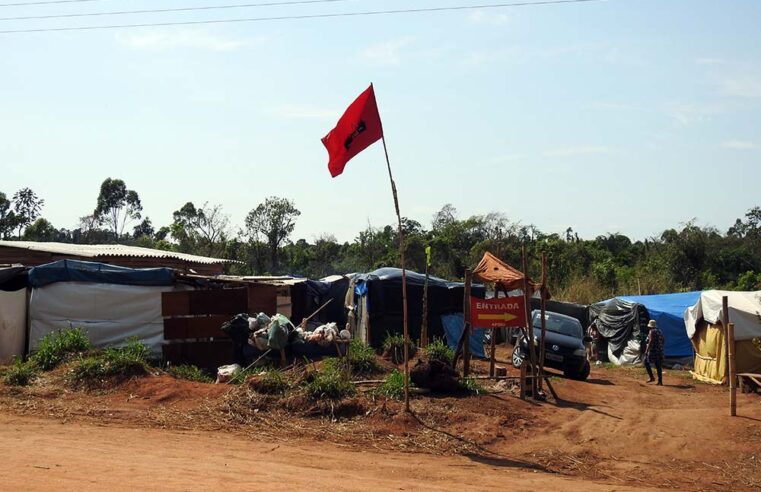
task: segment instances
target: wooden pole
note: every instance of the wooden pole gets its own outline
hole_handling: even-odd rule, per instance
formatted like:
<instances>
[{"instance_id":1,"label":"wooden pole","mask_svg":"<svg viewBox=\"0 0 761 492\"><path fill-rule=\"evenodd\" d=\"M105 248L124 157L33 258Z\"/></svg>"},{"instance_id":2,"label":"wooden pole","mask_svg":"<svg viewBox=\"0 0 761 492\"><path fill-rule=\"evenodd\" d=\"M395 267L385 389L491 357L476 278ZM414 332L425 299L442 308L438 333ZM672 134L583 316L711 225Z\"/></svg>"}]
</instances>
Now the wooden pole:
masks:
<instances>
[{"instance_id":1,"label":"wooden pole","mask_svg":"<svg viewBox=\"0 0 761 492\"><path fill-rule=\"evenodd\" d=\"M541 340L539 362L539 377L538 381L539 389L541 390L543 386L544 376L544 368L546 344L545 345L546 325L546 321L545 317L546 309L546 254L543 250L542 254L541 275L540 304L541 328Z\"/></svg>"},{"instance_id":2,"label":"wooden pole","mask_svg":"<svg viewBox=\"0 0 761 492\"><path fill-rule=\"evenodd\" d=\"M470 306L470 302L472 278L472 274L470 269L465 269L465 275L464 282L463 319L464 320L463 327L463 374L466 378L469 374L470 368L470 337L471 327Z\"/></svg>"},{"instance_id":3,"label":"wooden pole","mask_svg":"<svg viewBox=\"0 0 761 492\"><path fill-rule=\"evenodd\" d=\"M406 412L410 412L409 393L409 334L408 325L407 292L404 241L403 229L396 185L392 173L385 138L383 134L382 140L394 202L398 223L400 261L402 276L402 301L403 317L404 353L404 403Z\"/></svg>"},{"instance_id":4,"label":"wooden pole","mask_svg":"<svg viewBox=\"0 0 761 492\"><path fill-rule=\"evenodd\" d=\"M728 300L728 296L722 296L722 321L724 340L724 349L725 369L727 376L729 373L729 340L728 333L729 315Z\"/></svg>"},{"instance_id":5,"label":"wooden pole","mask_svg":"<svg viewBox=\"0 0 761 492\"><path fill-rule=\"evenodd\" d=\"M737 379L736 372L735 349L734 328L734 324L730 322L727 325L728 353L729 365L729 378L730 400L730 416L736 416L736 399Z\"/></svg>"},{"instance_id":6,"label":"wooden pole","mask_svg":"<svg viewBox=\"0 0 761 492\"><path fill-rule=\"evenodd\" d=\"M429 262L426 258L426 264L424 286L423 297L421 326L420 345L421 348L425 348L428 343L428 292L429 270Z\"/></svg>"},{"instance_id":7,"label":"wooden pole","mask_svg":"<svg viewBox=\"0 0 761 492\"><path fill-rule=\"evenodd\" d=\"M531 319L530 306L531 287L530 287L527 274L528 266L525 245L522 248L522 261L524 280L523 284L525 309L527 333L527 343L529 351L530 372L532 376L537 376L536 363L536 350L534 342L534 337L533 324ZM531 378L532 398L537 399L537 388L536 377Z\"/></svg>"},{"instance_id":8,"label":"wooden pole","mask_svg":"<svg viewBox=\"0 0 761 492\"><path fill-rule=\"evenodd\" d=\"M491 378L495 377L496 348L496 340L497 328L490 330L490 365L489 374Z\"/></svg>"}]
</instances>

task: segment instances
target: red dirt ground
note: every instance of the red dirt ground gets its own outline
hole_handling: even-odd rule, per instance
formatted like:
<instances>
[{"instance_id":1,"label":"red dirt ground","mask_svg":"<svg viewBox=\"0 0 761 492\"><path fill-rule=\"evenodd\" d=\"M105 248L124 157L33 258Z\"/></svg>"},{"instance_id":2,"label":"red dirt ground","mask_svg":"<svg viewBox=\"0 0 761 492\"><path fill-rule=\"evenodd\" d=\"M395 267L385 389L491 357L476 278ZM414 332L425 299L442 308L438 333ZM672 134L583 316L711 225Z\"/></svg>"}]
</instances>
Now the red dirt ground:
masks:
<instances>
[{"instance_id":1,"label":"red dirt ground","mask_svg":"<svg viewBox=\"0 0 761 492\"><path fill-rule=\"evenodd\" d=\"M0 461L0 489L125 489L144 487L184 490L195 488L354 490L473 490L500 487L521 490L619 490L669 488L681 490L757 490L761 485L761 395L738 395L738 418L728 417L728 390L693 381L685 371L666 371L664 387L646 385L642 369L594 368L588 382L552 378L560 400L540 403L520 400L502 386L487 385L487 395L470 397L435 397L417 394L412 401L413 416L402 413L400 403L360 396L333 411L338 418L309 416L326 412L325 407L315 410L298 401L287 403L297 410L289 412L277 399L256 394L241 387L184 382L164 375L135 379L110 392L83 393L46 380L20 391L0 386L0 438L4 445L4 459Z\"/></svg>"}]
</instances>

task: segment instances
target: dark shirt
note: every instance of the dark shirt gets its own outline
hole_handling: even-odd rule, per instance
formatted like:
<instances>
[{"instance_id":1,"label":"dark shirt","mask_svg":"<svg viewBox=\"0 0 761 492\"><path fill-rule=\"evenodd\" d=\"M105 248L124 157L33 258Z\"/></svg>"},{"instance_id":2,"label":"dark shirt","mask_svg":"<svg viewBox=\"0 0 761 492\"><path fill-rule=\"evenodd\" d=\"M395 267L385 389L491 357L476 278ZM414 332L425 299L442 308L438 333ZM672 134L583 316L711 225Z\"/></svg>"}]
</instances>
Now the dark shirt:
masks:
<instances>
[{"instance_id":1,"label":"dark shirt","mask_svg":"<svg viewBox=\"0 0 761 492\"><path fill-rule=\"evenodd\" d=\"M648 331L646 354L649 361L652 362L663 360L664 356L663 348L664 344L664 337L662 332L657 328L653 328Z\"/></svg>"}]
</instances>

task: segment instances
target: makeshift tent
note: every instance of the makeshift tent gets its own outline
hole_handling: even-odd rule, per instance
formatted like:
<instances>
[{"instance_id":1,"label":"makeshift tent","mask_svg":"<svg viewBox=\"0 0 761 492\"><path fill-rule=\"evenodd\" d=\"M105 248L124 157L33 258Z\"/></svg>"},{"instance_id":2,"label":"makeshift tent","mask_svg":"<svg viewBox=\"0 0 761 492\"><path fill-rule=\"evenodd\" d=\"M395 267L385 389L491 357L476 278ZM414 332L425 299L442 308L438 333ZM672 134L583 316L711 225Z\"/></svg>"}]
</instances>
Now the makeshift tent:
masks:
<instances>
[{"instance_id":1,"label":"makeshift tent","mask_svg":"<svg viewBox=\"0 0 761 492\"><path fill-rule=\"evenodd\" d=\"M641 347L646 335L649 318L646 308L641 304L632 302L619 298L610 299L590 306L590 317L596 324L601 336L606 340L608 347L607 353L610 361L617 364L636 364L641 362Z\"/></svg>"},{"instance_id":2,"label":"makeshift tent","mask_svg":"<svg viewBox=\"0 0 761 492\"><path fill-rule=\"evenodd\" d=\"M691 340L695 351L693 374L694 378L707 382L722 384L727 382L726 350L725 329L722 322L723 316L722 297L728 296L729 320L735 326L735 355L737 372L761 373L761 352L753 344L753 338L761 338L761 291L751 292L737 292L712 290L702 292L696 303L685 311L684 317L687 333Z\"/></svg>"},{"instance_id":3,"label":"makeshift tent","mask_svg":"<svg viewBox=\"0 0 761 492\"><path fill-rule=\"evenodd\" d=\"M9 268L0 268L0 364L6 364L12 362L13 358L23 356L25 348L26 336L27 306L27 291L26 286L27 278L26 269L22 267L11 267Z\"/></svg>"},{"instance_id":4,"label":"makeshift tent","mask_svg":"<svg viewBox=\"0 0 761 492\"><path fill-rule=\"evenodd\" d=\"M485 252L480 262L473 270L473 275L475 279L485 282L494 283L506 291L519 289L523 291L525 275L521 272L513 267L505 263L489 252ZM535 282L529 278L529 284L533 290L540 290L541 284Z\"/></svg>"},{"instance_id":5,"label":"makeshift tent","mask_svg":"<svg viewBox=\"0 0 761 492\"><path fill-rule=\"evenodd\" d=\"M163 341L163 318L161 312L161 293L187 287L174 287L172 271L168 269L132 269L110 265L72 260L64 260L33 268L29 273L30 283L36 287L32 291L29 304L30 324L30 350L35 350L43 336L56 331L74 328L82 328L95 347L121 345L133 336L149 347L153 353L160 354Z\"/></svg>"},{"instance_id":6,"label":"makeshift tent","mask_svg":"<svg viewBox=\"0 0 761 492\"><path fill-rule=\"evenodd\" d=\"M356 275L353 280L353 314L356 324L355 337L365 340L373 347L381 347L387 334L401 334L403 330L402 309L402 281L401 270L397 268L382 268L370 273ZM429 277L428 290L428 333L430 337L445 338L441 315L453 313L463 313L464 284L446 281L435 277ZM419 340L422 318L422 304L425 276L416 272L406 271L409 330L411 340ZM472 288L473 296L484 297L484 286L477 285Z\"/></svg>"},{"instance_id":7,"label":"makeshift tent","mask_svg":"<svg viewBox=\"0 0 761 492\"><path fill-rule=\"evenodd\" d=\"M299 324L303 318L308 317L329 300L331 302L310 321L323 324L334 322L342 329L347 323L347 315L344 306L347 291L349 287L350 279L345 276L333 276L318 280L306 280L292 285L290 289L292 315L290 320L295 324Z\"/></svg>"},{"instance_id":8,"label":"makeshift tent","mask_svg":"<svg viewBox=\"0 0 761 492\"><path fill-rule=\"evenodd\" d=\"M656 320L658 328L664 333L664 355L668 358L693 357L693 348L687 333L684 320L685 311L696 303L701 293L697 291L689 292L653 295L633 296L622 296L618 298L628 302L643 305L647 310L649 318Z\"/></svg>"}]
</instances>

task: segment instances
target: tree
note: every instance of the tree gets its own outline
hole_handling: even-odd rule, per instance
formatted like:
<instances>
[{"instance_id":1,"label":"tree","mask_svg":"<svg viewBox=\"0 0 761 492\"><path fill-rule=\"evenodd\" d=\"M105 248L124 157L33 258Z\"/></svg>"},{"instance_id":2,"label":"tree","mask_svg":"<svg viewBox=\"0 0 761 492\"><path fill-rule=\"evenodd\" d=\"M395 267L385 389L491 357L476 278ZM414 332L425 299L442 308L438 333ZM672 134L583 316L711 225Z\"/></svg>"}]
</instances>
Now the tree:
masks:
<instances>
[{"instance_id":1,"label":"tree","mask_svg":"<svg viewBox=\"0 0 761 492\"><path fill-rule=\"evenodd\" d=\"M117 240L123 235L125 228L132 220L136 220L141 218L142 206L138 194L133 190L128 190L124 181L120 179L107 178L101 185L100 192L97 201L97 206L93 214L98 223L106 225L109 230Z\"/></svg>"},{"instance_id":2,"label":"tree","mask_svg":"<svg viewBox=\"0 0 761 492\"><path fill-rule=\"evenodd\" d=\"M141 237L147 237L152 238L155 232L152 224L150 218L146 217L141 223L134 227L133 232L133 236L136 240Z\"/></svg>"},{"instance_id":3,"label":"tree","mask_svg":"<svg viewBox=\"0 0 761 492\"><path fill-rule=\"evenodd\" d=\"M278 249L288 238L295 228L295 220L301 214L292 201L285 198L275 197L267 197L265 202L250 211L245 220L245 233L251 242L261 240L266 243L269 249L271 266L274 272L278 267Z\"/></svg>"},{"instance_id":4,"label":"tree","mask_svg":"<svg viewBox=\"0 0 761 492\"><path fill-rule=\"evenodd\" d=\"M32 223L40 214L41 209L44 204L44 200L40 198L29 188L23 188L16 192L12 198L15 217L15 224L18 229L18 236L20 239L23 228Z\"/></svg>"},{"instance_id":5,"label":"tree","mask_svg":"<svg viewBox=\"0 0 761 492\"><path fill-rule=\"evenodd\" d=\"M173 213L173 223L170 227L172 237L179 242L180 251L202 253L209 256L214 256L222 254L229 227L229 217L224 213L221 205L209 205L207 201L202 207L198 208L191 202L187 202L183 207Z\"/></svg>"},{"instance_id":6,"label":"tree","mask_svg":"<svg viewBox=\"0 0 761 492\"><path fill-rule=\"evenodd\" d=\"M23 237L24 240L33 241L41 241L45 242L58 241L62 239L62 235L49 221L44 218L39 218L27 227L24 232Z\"/></svg>"},{"instance_id":7,"label":"tree","mask_svg":"<svg viewBox=\"0 0 761 492\"><path fill-rule=\"evenodd\" d=\"M0 239L8 239L10 235L16 227L16 216L11 207L12 203L3 192L0 192Z\"/></svg>"}]
</instances>

